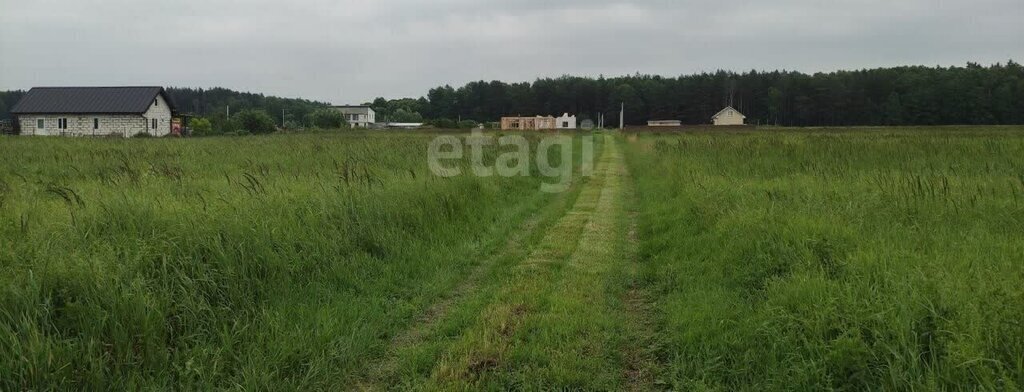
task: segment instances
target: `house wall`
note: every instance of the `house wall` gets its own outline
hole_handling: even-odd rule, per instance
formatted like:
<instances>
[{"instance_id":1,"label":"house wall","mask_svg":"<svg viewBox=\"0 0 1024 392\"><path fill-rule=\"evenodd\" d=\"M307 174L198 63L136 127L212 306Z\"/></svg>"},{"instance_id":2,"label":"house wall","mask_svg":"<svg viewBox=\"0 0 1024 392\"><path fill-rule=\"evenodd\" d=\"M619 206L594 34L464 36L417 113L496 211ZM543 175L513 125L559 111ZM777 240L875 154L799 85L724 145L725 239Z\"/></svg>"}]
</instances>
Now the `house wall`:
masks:
<instances>
[{"instance_id":1,"label":"house wall","mask_svg":"<svg viewBox=\"0 0 1024 392\"><path fill-rule=\"evenodd\" d=\"M577 129L577 120L576 116L569 116L567 113L562 116L556 119L556 129Z\"/></svg>"},{"instance_id":2,"label":"house wall","mask_svg":"<svg viewBox=\"0 0 1024 392\"><path fill-rule=\"evenodd\" d=\"M716 117L713 120L714 125L744 125L744 116L735 110L729 109L721 113Z\"/></svg>"},{"instance_id":3,"label":"house wall","mask_svg":"<svg viewBox=\"0 0 1024 392\"><path fill-rule=\"evenodd\" d=\"M558 128L554 117L538 117L536 123L536 129L543 130L554 129Z\"/></svg>"},{"instance_id":4,"label":"house wall","mask_svg":"<svg viewBox=\"0 0 1024 392\"><path fill-rule=\"evenodd\" d=\"M69 114L67 115L33 115L19 116L18 120L22 135L49 136L93 136L119 135L129 137L146 130L146 119L138 115L91 115ZM67 118L67 130L59 129L57 121L62 118ZM99 129L94 129L94 118L99 120ZM44 128L38 128L38 119L43 119Z\"/></svg>"},{"instance_id":5,"label":"house wall","mask_svg":"<svg viewBox=\"0 0 1024 392\"><path fill-rule=\"evenodd\" d=\"M142 115L146 120L145 122L146 126L145 131L154 136L164 136L171 133L172 125L172 114L169 106L162 95L158 94L156 100L156 104L151 104L148 110ZM152 126L152 119L157 119L157 126L154 130Z\"/></svg>"},{"instance_id":6,"label":"house wall","mask_svg":"<svg viewBox=\"0 0 1024 392\"><path fill-rule=\"evenodd\" d=\"M17 117L22 135L51 136L100 136L117 135L130 137L143 132L147 132L155 136L163 136L169 134L171 130L171 111L163 97L158 95L157 105L151 106L143 115L133 114L103 115L65 114L27 115ZM67 129L60 129L58 123L61 118L67 118ZM157 119L157 129L152 128L151 119ZM43 119L43 128L38 128L38 119ZM94 128L94 118L99 120L98 128Z\"/></svg>"},{"instance_id":7,"label":"house wall","mask_svg":"<svg viewBox=\"0 0 1024 392\"><path fill-rule=\"evenodd\" d=\"M503 117L501 120L501 129L506 130L540 130L557 129L556 119L550 116L546 117L541 117Z\"/></svg>"},{"instance_id":8,"label":"house wall","mask_svg":"<svg viewBox=\"0 0 1024 392\"><path fill-rule=\"evenodd\" d=\"M372 124L376 123L375 112L369 108L333 108L342 113L346 121L353 127L367 127Z\"/></svg>"}]
</instances>

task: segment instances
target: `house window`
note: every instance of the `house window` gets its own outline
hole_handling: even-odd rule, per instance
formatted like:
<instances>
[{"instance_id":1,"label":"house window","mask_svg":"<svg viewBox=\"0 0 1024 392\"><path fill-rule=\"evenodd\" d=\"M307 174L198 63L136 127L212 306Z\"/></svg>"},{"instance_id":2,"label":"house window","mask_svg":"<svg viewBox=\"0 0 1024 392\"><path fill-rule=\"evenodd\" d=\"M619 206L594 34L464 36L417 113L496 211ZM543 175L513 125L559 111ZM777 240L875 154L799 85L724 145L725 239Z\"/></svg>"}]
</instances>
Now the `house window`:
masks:
<instances>
[{"instance_id":1,"label":"house window","mask_svg":"<svg viewBox=\"0 0 1024 392\"><path fill-rule=\"evenodd\" d=\"M38 129L42 129L45 127L44 120L45 119L37 119L37 127Z\"/></svg>"},{"instance_id":2,"label":"house window","mask_svg":"<svg viewBox=\"0 0 1024 392\"><path fill-rule=\"evenodd\" d=\"M93 124L93 128L94 130L99 129L99 122L98 118L94 118Z\"/></svg>"},{"instance_id":3,"label":"house window","mask_svg":"<svg viewBox=\"0 0 1024 392\"><path fill-rule=\"evenodd\" d=\"M154 99L153 107L154 105L154 107L158 106L158 99Z\"/></svg>"},{"instance_id":4,"label":"house window","mask_svg":"<svg viewBox=\"0 0 1024 392\"><path fill-rule=\"evenodd\" d=\"M67 128L67 118L61 118L59 119L58 120L58 128L61 129L66 130Z\"/></svg>"},{"instance_id":5,"label":"house window","mask_svg":"<svg viewBox=\"0 0 1024 392\"><path fill-rule=\"evenodd\" d=\"M151 120L151 128L155 130L156 128L157 130L157 122L158 120L154 118L154 119Z\"/></svg>"},{"instance_id":6,"label":"house window","mask_svg":"<svg viewBox=\"0 0 1024 392\"><path fill-rule=\"evenodd\" d=\"M562 125L563 128L569 128L569 123L567 122L563 122Z\"/></svg>"}]
</instances>

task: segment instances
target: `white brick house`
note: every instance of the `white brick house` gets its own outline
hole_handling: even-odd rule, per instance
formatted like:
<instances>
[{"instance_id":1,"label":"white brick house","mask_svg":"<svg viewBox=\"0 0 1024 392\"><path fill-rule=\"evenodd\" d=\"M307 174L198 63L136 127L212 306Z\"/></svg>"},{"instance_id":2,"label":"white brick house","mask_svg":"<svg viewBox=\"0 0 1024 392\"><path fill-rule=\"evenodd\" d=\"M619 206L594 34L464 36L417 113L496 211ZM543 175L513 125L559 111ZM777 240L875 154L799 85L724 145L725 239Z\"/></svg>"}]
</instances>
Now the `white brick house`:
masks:
<instances>
[{"instance_id":1,"label":"white brick house","mask_svg":"<svg viewBox=\"0 0 1024 392\"><path fill-rule=\"evenodd\" d=\"M38 87L30 90L10 111L17 119L21 135L52 136L118 136L129 137L142 133L147 133L154 136L164 136L171 132L174 107L165 90L161 87Z\"/></svg>"}]
</instances>

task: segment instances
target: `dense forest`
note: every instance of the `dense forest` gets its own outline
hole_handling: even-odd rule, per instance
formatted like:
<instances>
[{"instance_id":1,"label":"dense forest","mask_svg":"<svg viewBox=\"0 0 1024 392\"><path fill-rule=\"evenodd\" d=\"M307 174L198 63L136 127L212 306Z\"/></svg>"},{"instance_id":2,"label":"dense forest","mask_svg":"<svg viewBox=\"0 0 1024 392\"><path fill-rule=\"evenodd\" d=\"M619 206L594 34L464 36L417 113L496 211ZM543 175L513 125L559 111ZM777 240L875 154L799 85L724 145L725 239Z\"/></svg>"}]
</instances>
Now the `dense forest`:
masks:
<instances>
[{"instance_id":1,"label":"dense forest","mask_svg":"<svg viewBox=\"0 0 1024 392\"><path fill-rule=\"evenodd\" d=\"M1024 67L1011 61L986 67L974 63L963 67L904 67L808 74L783 71L738 73L723 71L676 77L637 75L613 78L585 78L568 76L552 79L539 79L532 83L474 82L458 88L444 86L430 90L425 100L406 100L406 110L419 111L426 118L459 118L480 121L493 121L504 115L522 115L576 113L585 118L595 118L599 112L604 112L609 124L617 123L620 103L626 104L626 124L643 124L652 119L675 119L687 124L708 124L711 116L730 103L746 115L748 123L796 126L989 124L1024 124Z\"/></svg>"},{"instance_id":2,"label":"dense forest","mask_svg":"<svg viewBox=\"0 0 1024 392\"><path fill-rule=\"evenodd\" d=\"M531 83L472 82L460 87L443 86L431 89L425 97L388 100L380 97L371 103L380 121L410 122L431 121L437 124L456 124L455 120L484 122L497 121L501 116L573 113L590 120L603 111L609 124L618 123L619 104L625 103L627 124L641 125L652 119L675 119L687 124L706 124L712 115L730 103L746 115L748 123L794 126L892 125L1003 124L1024 124L1024 67L1010 60L1005 64L986 66L970 63L964 67L901 67L809 74L787 71L737 73L726 71L671 77L638 75L610 78L561 77L539 79ZM279 124L284 120L296 126L310 125L312 113L329 104L300 99L287 99L216 88L210 89L168 88L179 110L208 118L216 129L225 128L227 106L234 114L248 109L265 112ZM21 91L0 92L0 118L9 118L8 111L22 95Z\"/></svg>"}]
</instances>

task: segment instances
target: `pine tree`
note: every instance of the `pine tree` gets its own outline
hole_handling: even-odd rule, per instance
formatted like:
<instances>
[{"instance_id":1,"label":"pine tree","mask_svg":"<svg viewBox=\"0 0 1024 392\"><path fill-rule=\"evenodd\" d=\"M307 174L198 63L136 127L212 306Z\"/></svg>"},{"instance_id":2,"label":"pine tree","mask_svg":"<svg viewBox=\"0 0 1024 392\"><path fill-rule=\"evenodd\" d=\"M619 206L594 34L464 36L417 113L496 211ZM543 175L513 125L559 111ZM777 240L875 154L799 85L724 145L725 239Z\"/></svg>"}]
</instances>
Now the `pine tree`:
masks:
<instances>
[{"instance_id":1,"label":"pine tree","mask_svg":"<svg viewBox=\"0 0 1024 392\"><path fill-rule=\"evenodd\" d=\"M896 92L892 92L888 97L883 107L885 125L903 125L903 108L900 99L900 95Z\"/></svg>"}]
</instances>

